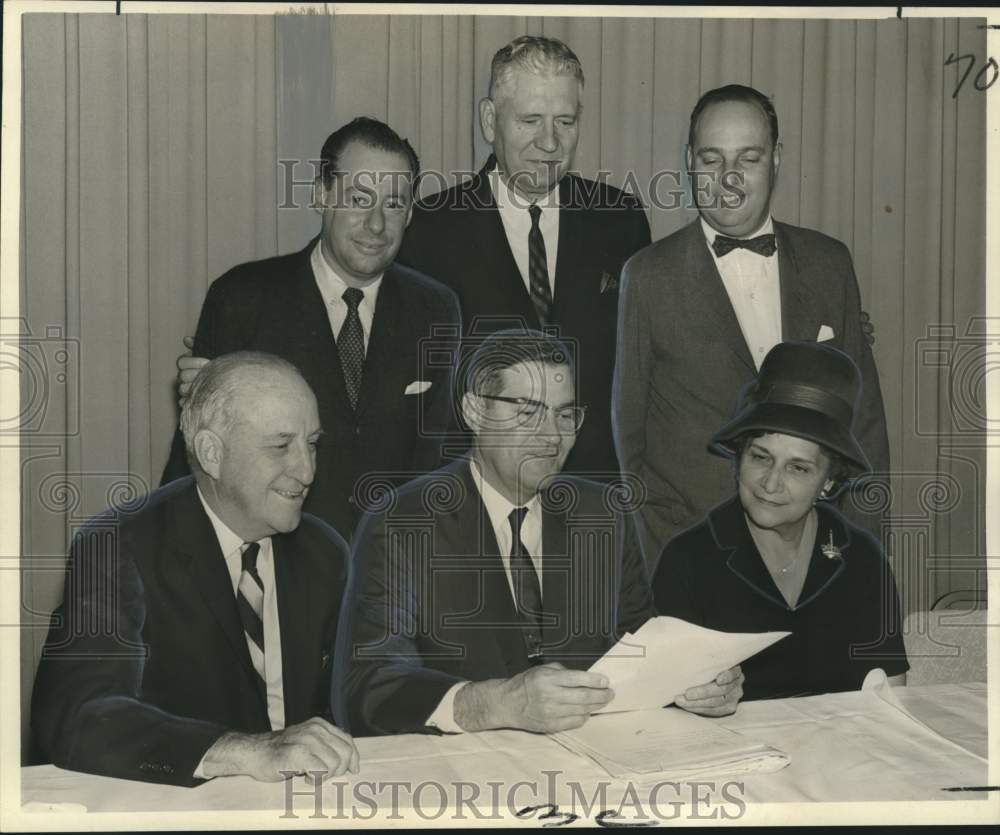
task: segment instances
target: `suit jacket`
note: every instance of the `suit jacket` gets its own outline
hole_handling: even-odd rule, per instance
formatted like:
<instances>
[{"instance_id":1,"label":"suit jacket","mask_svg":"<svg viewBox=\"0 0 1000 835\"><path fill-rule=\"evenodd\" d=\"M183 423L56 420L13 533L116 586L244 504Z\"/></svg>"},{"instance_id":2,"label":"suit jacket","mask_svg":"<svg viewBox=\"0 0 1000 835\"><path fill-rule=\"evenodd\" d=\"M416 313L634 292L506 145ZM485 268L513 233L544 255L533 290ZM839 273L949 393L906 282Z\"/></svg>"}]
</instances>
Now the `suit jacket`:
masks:
<instances>
[{"instance_id":1,"label":"suit jacket","mask_svg":"<svg viewBox=\"0 0 1000 835\"><path fill-rule=\"evenodd\" d=\"M207 293L195 335L194 355L211 358L237 350L264 350L289 360L298 368L316 395L324 435L318 451L316 475L304 507L349 537L367 502L379 488L376 482L404 480L439 467L441 439L451 422L453 370L462 325L455 295L436 281L395 263L385 272L377 299L356 411L350 406L334 334L310 265L313 242L300 252L236 266L214 282ZM183 438L177 429L161 484L188 473ZM403 394L414 381L431 382L430 388L422 394Z\"/></svg>"},{"instance_id":2,"label":"suit jacket","mask_svg":"<svg viewBox=\"0 0 1000 835\"><path fill-rule=\"evenodd\" d=\"M192 775L207 750L225 731L262 732L270 730L265 700L258 689L229 574L215 532L189 476L143 497L138 508L110 511L88 522L76 535L70 552L64 600L55 612L33 689L32 728L42 750L58 767L122 778L188 786L199 783ZM280 632L286 727L330 712L328 685L348 556L347 544L331 527L305 513L296 531L272 537Z\"/></svg>"},{"instance_id":3,"label":"suit jacket","mask_svg":"<svg viewBox=\"0 0 1000 835\"><path fill-rule=\"evenodd\" d=\"M674 538L666 547L652 583L657 612L717 630L729 632L788 631L792 634L742 663L745 699L776 698L860 689L867 672L880 666L891 677L909 669L901 630L899 600L892 572L877 543L825 502L817 503L818 523L816 539L803 589L794 609L790 608L775 584L750 534L739 499L735 496L711 511L704 521ZM837 549L828 557L821 547L831 541Z\"/></svg>"},{"instance_id":4,"label":"suit jacket","mask_svg":"<svg viewBox=\"0 0 1000 835\"><path fill-rule=\"evenodd\" d=\"M706 452L711 437L733 415L741 390L756 377L756 369L733 308L705 240L699 220L637 253L624 268L613 409L615 438L624 471L636 474L644 482L647 494L640 521L641 540L652 573L663 547L678 531L699 520L733 490L733 464ZM889 469L889 449L881 391L871 349L861 330L859 292L850 255L843 243L815 231L774 222L778 251L783 340L816 341L821 325L829 325L835 334L829 344L849 354L861 370L863 389L853 429L877 473Z\"/></svg>"},{"instance_id":5,"label":"suit jacket","mask_svg":"<svg viewBox=\"0 0 1000 835\"><path fill-rule=\"evenodd\" d=\"M627 258L650 242L649 224L638 199L606 184L568 175L559 182L559 241L551 322L576 354L577 399L590 408L564 471L601 479L618 476L619 468L611 435L610 408L616 337L619 275ZM540 322L513 256L487 176L496 160L492 157L474 179L428 198L417 206L398 257L403 262L442 281L458 294L466 335L482 337L502 328L526 326L539 329Z\"/></svg>"},{"instance_id":6,"label":"suit jacket","mask_svg":"<svg viewBox=\"0 0 1000 835\"><path fill-rule=\"evenodd\" d=\"M424 725L449 688L460 681L511 677L531 666L495 535L466 458L404 486L386 511L367 517L360 527L352 553L352 579L341 620L333 701L338 720L347 723L357 735L432 731ZM630 521L615 510L602 485L562 475L543 494L542 540L543 645L545 661L559 661L569 668L586 669L626 631L634 630L652 615L648 580Z\"/></svg>"}]
</instances>

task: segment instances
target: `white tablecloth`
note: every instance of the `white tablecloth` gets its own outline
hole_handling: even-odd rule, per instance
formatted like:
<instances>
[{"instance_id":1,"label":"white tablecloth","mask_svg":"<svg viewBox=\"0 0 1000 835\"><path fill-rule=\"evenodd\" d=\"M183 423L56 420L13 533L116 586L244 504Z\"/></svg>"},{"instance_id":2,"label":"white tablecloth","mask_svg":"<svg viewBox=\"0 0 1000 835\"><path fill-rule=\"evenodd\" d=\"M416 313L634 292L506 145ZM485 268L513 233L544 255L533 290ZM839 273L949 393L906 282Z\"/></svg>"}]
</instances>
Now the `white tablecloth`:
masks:
<instances>
[{"instance_id":1,"label":"white tablecloth","mask_svg":"<svg viewBox=\"0 0 1000 835\"><path fill-rule=\"evenodd\" d=\"M779 772L731 777L720 775L713 788L698 790L711 802L733 810L736 797L746 802L897 800L996 800L996 794L943 792L943 787L986 785L986 684L963 684L858 692L741 704L736 714L719 721L732 729L761 740L791 755L791 764ZM508 815L525 807L553 801L561 808L592 816L596 810L616 807L631 795L647 805L650 789L660 782L657 799L661 812L675 802L694 802L690 785L663 786L663 777L632 785L610 779L594 762L566 750L548 737L513 731L443 737L420 735L358 739L363 768L359 775L322 786L321 810L331 821L378 816L392 821L394 804L403 816L416 800L430 815L444 803L454 807L463 797L480 811L500 804ZM289 790L302 794L292 797L292 810L302 820L315 812L316 799L304 777L285 783L263 784L242 777L219 778L192 789L155 785L67 772L48 765L21 769L23 811L34 813L87 810L97 812L241 810L288 811ZM588 811L580 802L600 798Z\"/></svg>"}]
</instances>

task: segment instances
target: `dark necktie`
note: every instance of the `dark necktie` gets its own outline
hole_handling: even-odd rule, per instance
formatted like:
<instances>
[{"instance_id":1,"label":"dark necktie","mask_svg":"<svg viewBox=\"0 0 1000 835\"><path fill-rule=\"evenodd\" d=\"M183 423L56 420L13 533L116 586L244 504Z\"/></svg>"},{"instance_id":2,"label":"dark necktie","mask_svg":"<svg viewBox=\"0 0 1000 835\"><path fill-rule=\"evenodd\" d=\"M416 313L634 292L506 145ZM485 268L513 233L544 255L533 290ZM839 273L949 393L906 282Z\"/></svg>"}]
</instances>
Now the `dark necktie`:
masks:
<instances>
[{"instance_id":1,"label":"dark necktie","mask_svg":"<svg viewBox=\"0 0 1000 835\"><path fill-rule=\"evenodd\" d=\"M262 617L264 592L263 583L258 572L256 563L260 548L257 542L245 544L242 554L242 568L237 590L237 606L254 668L257 672L259 688L266 700L266 680L264 659L265 643Z\"/></svg>"},{"instance_id":2,"label":"dark necktie","mask_svg":"<svg viewBox=\"0 0 1000 835\"><path fill-rule=\"evenodd\" d=\"M542 326L547 324L552 305L552 297L549 282L545 244L543 236L539 226L541 211L537 204L533 204L528 208L531 219L531 227L528 238L529 254L529 276L530 296Z\"/></svg>"},{"instance_id":3,"label":"dark necktie","mask_svg":"<svg viewBox=\"0 0 1000 835\"><path fill-rule=\"evenodd\" d=\"M529 658L533 660L542 656L542 596L536 568L521 539L521 526L528 511L526 507L517 507L512 510L508 518L512 533L512 544L510 558L510 567L513 586L515 590L515 601Z\"/></svg>"},{"instance_id":4,"label":"dark necktie","mask_svg":"<svg viewBox=\"0 0 1000 835\"><path fill-rule=\"evenodd\" d=\"M348 287L341 296L349 309L337 339L337 345L348 395L352 409L356 409L357 401L360 389L365 355L364 336L358 308L364 297L363 293L359 288Z\"/></svg>"},{"instance_id":5,"label":"dark necktie","mask_svg":"<svg viewBox=\"0 0 1000 835\"><path fill-rule=\"evenodd\" d=\"M772 256L776 250L775 234L765 234L749 239L739 239L717 234L711 246L717 257L723 257L734 249L743 248L766 257Z\"/></svg>"}]
</instances>

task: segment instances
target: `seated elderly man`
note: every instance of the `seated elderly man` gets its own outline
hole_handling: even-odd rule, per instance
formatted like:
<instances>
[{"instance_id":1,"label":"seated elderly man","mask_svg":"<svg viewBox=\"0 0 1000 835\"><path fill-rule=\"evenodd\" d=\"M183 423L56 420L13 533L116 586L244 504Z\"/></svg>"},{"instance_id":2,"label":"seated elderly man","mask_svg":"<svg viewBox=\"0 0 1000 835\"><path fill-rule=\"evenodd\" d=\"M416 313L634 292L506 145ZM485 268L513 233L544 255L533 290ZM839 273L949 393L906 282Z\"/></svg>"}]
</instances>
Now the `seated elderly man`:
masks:
<instances>
[{"instance_id":1,"label":"seated elderly man","mask_svg":"<svg viewBox=\"0 0 1000 835\"><path fill-rule=\"evenodd\" d=\"M193 474L145 496L137 508L113 509L87 523L75 536L69 558L65 599L55 613L33 690L32 726L41 749L59 767L116 777L188 786L215 776L241 774L270 782L306 770L338 775L358 769L358 754L351 738L328 721L331 660L346 570L347 544L331 527L300 510L315 473L316 446L321 433L315 396L293 365L269 354L245 352L219 357L201 370L180 418Z\"/></svg>"},{"instance_id":2,"label":"seated elderly man","mask_svg":"<svg viewBox=\"0 0 1000 835\"><path fill-rule=\"evenodd\" d=\"M565 345L549 335L522 330L497 332L484 341L470 361L461 409L475 439L469 456L386 495L385 509L364 518L354 545L352 581L338 634L338 664L334 680L334 708L356 735L514 728L547 733L577 727L614 698L605 676L586 671L625 631L637 629L653 612L642 556L614 488L559 473L585 417L585 407L577 403L573 363ZM732 712L740 694L741 673L736 669L722 673L716 681L688 692L684 707L709 714Z\"/></svg>"}]
</instances>

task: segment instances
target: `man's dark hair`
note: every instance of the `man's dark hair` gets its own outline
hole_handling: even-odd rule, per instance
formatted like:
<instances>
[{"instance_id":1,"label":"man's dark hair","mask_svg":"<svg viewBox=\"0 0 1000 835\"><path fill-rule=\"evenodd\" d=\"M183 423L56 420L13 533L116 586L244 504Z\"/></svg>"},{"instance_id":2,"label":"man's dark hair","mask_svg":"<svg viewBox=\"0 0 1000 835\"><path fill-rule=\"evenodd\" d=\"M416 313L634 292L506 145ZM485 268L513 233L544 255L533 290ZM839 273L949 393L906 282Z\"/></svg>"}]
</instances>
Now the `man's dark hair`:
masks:
<instances>
[{"instance_id":1,"label":"man's dark hair","mask_svg":"<svg viewBox=\"0 0 1000 835\"><path fill-rule=\"evenodd\" d=\"M706 108L715 104L733 102L740 102L753 105L759 108L766 118L768 124L773 148L777 146L779 133L777 115L770 98L752 87L736 84L731 84L705 92L696 104L691 114L689 125L688 143L694 153L695 147L695 134L698 120Z\"/></svg>"},{"instance_id":2,"label":"man's dark hair","mask_svg":"<svg viewBox=\"0 0 1000 835\"><path fill-rule=\"evenodd\" d=\"M466 368L464 393L495 395L501 391L502 384L500 376L503 371L521 363L532 362L550 365L568 365L572 373L574 363L569 349L560 339L535 330L514 328L495 332L486 338L475 351Z\"/></svg>"},{"instance_id":3,"label":"man's dark hair","mask_svg":"<svg viewBox=\"0 0 1000 835\"><path fill-rule=\"evenodd\" d=\"M376 119L368 117L357 117L334 132L325 141L321 151L321 176L323 184L328 188L332 185L334 177L339 171L339 159L345 148L354 140L368 147L404 156L407 160L412 173L414 183L419 176L420 168L419 159L415 151L407 139L401 137L388 125Z\"/></svg>"}]
</instances>

